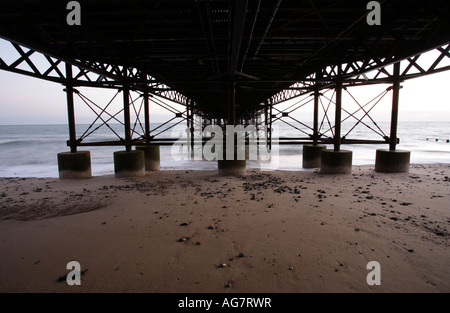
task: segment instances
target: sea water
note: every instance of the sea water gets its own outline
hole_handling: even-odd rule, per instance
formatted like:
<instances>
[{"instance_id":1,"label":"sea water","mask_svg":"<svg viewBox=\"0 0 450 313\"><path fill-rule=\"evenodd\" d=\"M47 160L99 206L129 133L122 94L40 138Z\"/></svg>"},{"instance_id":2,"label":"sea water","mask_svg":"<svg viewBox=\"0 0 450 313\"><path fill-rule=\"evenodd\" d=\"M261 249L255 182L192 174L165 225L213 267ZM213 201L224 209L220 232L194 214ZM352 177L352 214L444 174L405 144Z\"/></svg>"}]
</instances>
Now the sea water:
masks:
<instances>
[{"instance_id":1,"label":"sea water","mask_svg":"<svg viewBox=\"0 0 450 313\"><path fill-rule=\"evenodd\" d=\"M58 177L57 153L67 151L68 129L67 125L0 125L0 177ZM398 124L398 135L400 142L396 149L411 151L411 163L450 163L450 128L450 122L404 122ZM270 162L264 162L248 161L248 168L259 168L263 170L279 170L302 171L302 145L280 145L273 150L279 156ZM217 170L217 162L212 161L180 160L172 146L161 146L161 170ZM119 146L107 146L105 147L79 147L79 150L87 150L91 152L92 172L94 176L114 174L113 152L125 149ZM381 148L388 148L387 144L380 145L368 144L357 144L353 145L342 145L342 149L348 149L353 151L353 165L375 164L375 150ZM348 139L367 139L382 140L381 136L361 124L348 135ZM111 129L102 126L84 141L100 141L119 140ZM274 125L279 137L305 137L305 134L283 123L278 123ZM186 127L180 124L157 136L164 138L177 138L186 133ZM378 123L384 134L389 135L390 123ZM89 125L77 125L77 137L81 136L87 129ZM118 135L123 138L123 127L119 124L111 126ZM342 123L342 135L352 128L353 124ZM152 124L150 128L154 129L161 124ZM308 134L312 131L305 129Z\"/></svg>"}]
</instances>

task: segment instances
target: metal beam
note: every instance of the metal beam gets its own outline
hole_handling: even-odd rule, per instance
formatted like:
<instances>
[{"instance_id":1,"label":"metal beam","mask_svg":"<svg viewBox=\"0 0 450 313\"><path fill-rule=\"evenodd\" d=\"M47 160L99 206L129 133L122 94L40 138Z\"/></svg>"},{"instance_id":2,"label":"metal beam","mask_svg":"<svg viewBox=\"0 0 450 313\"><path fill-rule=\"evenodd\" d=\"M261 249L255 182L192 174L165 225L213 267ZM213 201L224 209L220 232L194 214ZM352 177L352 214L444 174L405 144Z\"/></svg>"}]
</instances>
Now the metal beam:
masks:
<instances>
[{"instance_id":1,"label":"metal beam","mask_svg":"<svg viewBox=\"0 0 450 313\"><path fill-rule=\"evenodd\" d=\"M129 87L125 84L123 88L123 94L124 118L125 138L125 147L127 152L131 152L132 146L131 128L130 117L130 110L129 91Z\"/></svg>"},{"instance_id":2,"label":"metal beam","mask_svg":"<svg viewBox=\"0 0 450 313\"><path fill-rule=\"evenodd\" d=\"M396 151L397 137L398 115L399 101L400 79L399 80L400 68L400 63L396 63L394 66L394 70L393 93L392 105L391 122L391 128L389 144L389 151Z\"/></svg>"},{"instance_id":3,"label":"metal beam","mask_svg":"<svg viewBox=\"0 0 450 313\"><path fill-rule=\"evenodd\" d=\"M145 90L143 94L144 107L145 123L145 133L144 135L147 143L151 142L150 141L150 118L149 99L149 95L148 90Z\"/></svg>"},{"instance_id":4,"label":"metal beam","mask_svg":"<svg viewBox=\"0 0 450 313\"><path fill-rule=\"evenodd\" d=\"M320 91L320 87L318 83L316 83L316 88L314 92L314 103L313 124L313 144L316 145L318 144L319 136L319 103ZM316 78L318 78L319 73L316 73Z\"/></svg>"},{"instance_id":5,"label":"metal beam","mask_svg":"<svg viewBox=\"0 0 450 313\"><path fill-rule=\"evenodd\" d=\"M75 119L74 104L74 100L73 96L74 90L73 86L71 85L72 71L72 66L66 63L66 76L67 78L65 92L66 90L67 100L68 119L69 131L69 141L71 152L73 153L77 152L77 145L76 130Z\"/></svg>"},{"instance_id":6,"label":"metal beam","mask_svg":"<svg viewBox=\"0 0 450 313\"><path fill-rule=\"evenodd\" d=\"M341 139L341 123L342 101L342 83L337 81L336 86L336 93L335 114L335 124L334 145L334 151L340 151Z\"/></svg>"},{"instance_id":7,"label":"metal beam","mask_svg":"<svg viewBox=\"0 0 450 313\"><path fill-rule=\"evenodd\" d=\"M236 74L240 53L243 33L245 22L248 0L232 0L232 7L233 13L232 17L233 21L231 37L231 45L230 58L229 73L233 81Z\"/></svg>"}]
</instances>

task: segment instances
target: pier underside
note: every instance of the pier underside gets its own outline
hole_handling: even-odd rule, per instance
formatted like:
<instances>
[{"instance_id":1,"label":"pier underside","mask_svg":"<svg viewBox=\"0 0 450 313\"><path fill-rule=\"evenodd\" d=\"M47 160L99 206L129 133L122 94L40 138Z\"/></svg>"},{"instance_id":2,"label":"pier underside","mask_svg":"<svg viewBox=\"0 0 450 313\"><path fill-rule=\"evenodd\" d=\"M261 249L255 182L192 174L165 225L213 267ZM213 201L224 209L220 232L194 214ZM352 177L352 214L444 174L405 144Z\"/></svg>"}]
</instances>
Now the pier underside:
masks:
<instances>
[{"instance_id":1,"label":"pier underside","mask_svg":"<svg viewBox=\"0 0 450 313\"><path fill-rule=\"evenodd\" d=\"M9 62L0 54L0 69L63 84L67 95L70 151L75 153L80 146L123 145L129 154L134 146L172 145L178 138L166 138L160 135L175 125L185 123L190 132L190 141L194 147L194 132L200 117L205 125L253 125L266 127L268 141L271 146L273 123L282 122L298 130L298 137L279 138L279 144L293 144L332 145L335 152L339 152L341 144L389 144L389 151L396 151L399 96L402 81L444 71L450 70L450 4L447 0L421 1L392 0L379 1L380 9L367 7L368 2L356 0L328 1L249 0L185 1L79 1L79 12L62 2L4 0L0 6L0 37L10 42L18 57ZM91 88L115 89L123 100L123 110L112 112L108 104L97 104L85 96L82 91ZM392 98L390 131L382 130L370 115L370 111L384 97ZM81 136L77 136L75 101L88 105L95 114L95 120ZM351 91L355 86L385 84L385 88L368 103L362 103L353 97ZM95 130L114 122L120 122L126 131L114 141L95 140ZM351 139L351 129L344 134L340 125L347 120L372 129L377 138ZM161 107L172 113L174 117L156 129L150 127L152 106ZM299 120L292 113L311 105L313 113L308 121ZM359 107L351 111L342 100L342 94L349 94ZM80 25L70 25L69 17L80 13ZM380 16L380 25L371 25L370 18L374 13ZM433 50L433 60L424 62L422 55ZM282 109L280 105L294 98L296 103ZM205 142L209 137L201 136L195 140Z\"/></svg>"}]
</instances>

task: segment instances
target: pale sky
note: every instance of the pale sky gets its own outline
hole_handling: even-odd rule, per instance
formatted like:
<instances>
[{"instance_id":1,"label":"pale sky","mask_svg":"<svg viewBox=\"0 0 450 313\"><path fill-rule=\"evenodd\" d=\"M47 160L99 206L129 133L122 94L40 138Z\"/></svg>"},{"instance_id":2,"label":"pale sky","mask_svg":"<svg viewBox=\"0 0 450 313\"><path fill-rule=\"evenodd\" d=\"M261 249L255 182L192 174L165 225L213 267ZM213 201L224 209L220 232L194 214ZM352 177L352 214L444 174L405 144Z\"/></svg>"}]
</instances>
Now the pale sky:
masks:
<instances>
[{"instance_id":1,"label":"pale sky","mask_svg":"<svg viewBox=\"0 0 450 313\"><path fill-rule=\"evenodd\" d=\"M67 124L66 98L61 85L0 70L0 125L43 124ZM400 92L400 106L399 121L450 121L450 71L410 80L402 83L403 87ZM348 89L360 104L364 104L387 88L390 85L379 85L375 86L357 87ZM116 92L102 89L81 88L82 93L100 105L106 105ZM389 121L392 98L392 91L378 105L373 111L373 118L377 121ZM91 123L95 117L88 107L76 98L76 123ZM151 122L164 122L175 115L155 105L151 105ZM9 64L17 58L16 53L11 49L10 44L0 39L0 57ZM313 105L309 105L292 115L309 123ZM113 104L110 112L114 113L121 108L122 95L119 95ZM351 108L353 100L344 91L343 98L343 107ZM429 63L434 60L436 56L430 55ZM449 65L450 61L447 57L444 65ZM287 106L288 104L279 107Z\"/></svg>"}]
</instances>

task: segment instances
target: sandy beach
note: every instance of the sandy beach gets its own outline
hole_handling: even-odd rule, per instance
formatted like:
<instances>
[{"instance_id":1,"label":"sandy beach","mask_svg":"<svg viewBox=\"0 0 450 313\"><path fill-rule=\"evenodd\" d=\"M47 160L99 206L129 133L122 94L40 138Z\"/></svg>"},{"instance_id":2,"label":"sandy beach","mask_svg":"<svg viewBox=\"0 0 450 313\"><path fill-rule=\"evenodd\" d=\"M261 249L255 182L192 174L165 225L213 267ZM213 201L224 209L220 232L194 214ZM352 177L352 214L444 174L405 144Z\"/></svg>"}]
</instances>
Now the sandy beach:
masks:
<instances>
[{"instance_id":1,"label":"sandy beach","mask_svg":"<svg viewBox=\"0 0 450 313\"><path fill-rule=\"evenodd\" d=\"M355 166L351 175L322 175L312 171L294 172L248 170L246 177L219 177L216 171L168 171L152 172L141 178L116 179L112 176L96 177L86 180L61 180L53 178L0 178L0 292L258 292L290 293L313 292L450 292L450 165L446 164L412 165L408 174L383 174L375 172L373 166ZM68 273L66 266L69 261L78 261L83 271L81 286L71 286L58 279ZM366 267L369 261L378 261L381 267L381 285L368 286L366 278L370 271Z\"/></svg>"}]
</instances>

